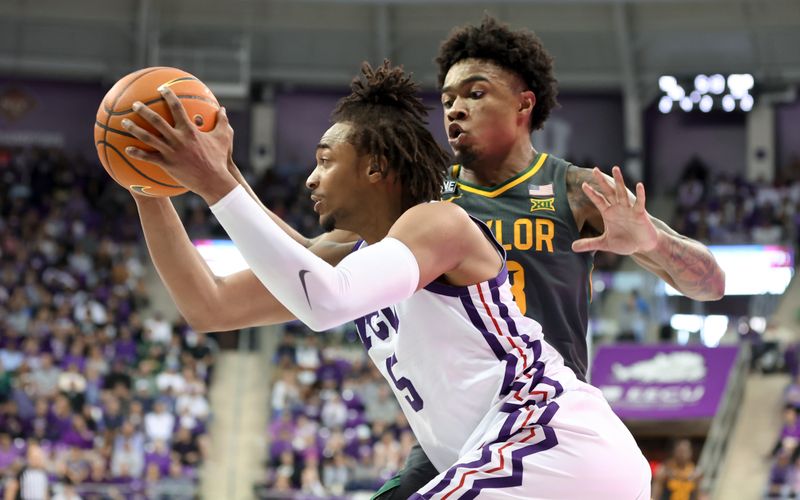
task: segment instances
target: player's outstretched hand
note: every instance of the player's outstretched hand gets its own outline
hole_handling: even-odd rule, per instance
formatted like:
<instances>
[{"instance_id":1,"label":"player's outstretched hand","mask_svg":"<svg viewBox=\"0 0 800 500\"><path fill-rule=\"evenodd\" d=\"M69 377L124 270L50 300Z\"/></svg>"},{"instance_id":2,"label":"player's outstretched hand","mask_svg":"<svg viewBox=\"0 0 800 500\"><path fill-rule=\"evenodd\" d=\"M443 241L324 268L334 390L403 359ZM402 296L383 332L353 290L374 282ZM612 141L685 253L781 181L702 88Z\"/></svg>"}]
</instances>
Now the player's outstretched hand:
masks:
<instances>
[{"instance_id":1,"label":"player's outstretched hand","mask_svg":"<svg viewBox=\"0 0 800 500\"><path fill-rule=\"evenodd\" d=\"M201 196L211 205L220 199L238 184L228 170L229 153L232 149L233 131L229 124L224 108L219 109L215 128L209 132L201 132L192 122L179 99L169 87L163 87L159 89L166 102L174 121L175 125L171 126L163 117L140 102L134 103L133 109L157 131L160 137L138 126L130 120L123 120L123 125L129 133L156 151L150 152L134 147L126 148L125 153L133 158L153 163L161 167L187 188Z\"/></svg>"},{"instance_id":2,"label":"player's outstretched hand","mask_svg":"<svg viewBox=\"0 0 800 500\"><path fill-rule=\"evenodd\" d=\"M615 165L612 170L613 183L595 167L592 172L594 183L599 189L597 189L585 181L582 185L583 191L598 209L604 224L604 232L600 236L576 240L572 245L573 252L582 252L599 250L624 255L647 252L656 247L658 236L658 232L645 208L645 191L642 183L637 183L635 197L627 190L620 168Z\"/></svg>"}]
</instances>

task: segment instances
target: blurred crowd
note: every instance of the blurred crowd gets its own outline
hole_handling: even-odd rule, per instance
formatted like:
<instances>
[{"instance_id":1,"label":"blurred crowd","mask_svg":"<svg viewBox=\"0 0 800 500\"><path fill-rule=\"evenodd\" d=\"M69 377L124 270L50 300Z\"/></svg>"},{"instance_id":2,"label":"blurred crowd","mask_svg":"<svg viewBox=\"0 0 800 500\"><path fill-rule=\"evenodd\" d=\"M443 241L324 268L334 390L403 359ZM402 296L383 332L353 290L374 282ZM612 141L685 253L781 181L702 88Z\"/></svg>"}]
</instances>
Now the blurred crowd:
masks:
<instances>
[{"instance_id":1,"label":"blurred crowd","mask_svg":"<svg viewBox=\"0 0 800 500\"><path fill-rule=\"evenodd\" d=\"M269 447L265 481L255 489L259 498L276 498L294 491L304 495L331 497L354 491L375 491L401 468L411 448L416 442L405 418L389 387L372 363L367 358L353 329L345 328L320 335L309 331L301 325L293 324L287 328L276 353L277 371L271 394L271 422L267 431Z\"/></svg>"},{"instance_id":2,"label":"blurred crowd","mask_svg":"<svg viewBox=\"0 0 800 500\"><path fill-rule=\"evenodd\" d=\"M25 481L44 480L58 498L123 498L138 492L150 498L190 498L195 492L198 467L206 452L206 430L210 416L207 394L216 348L212 339L192 331L186 324L173 324L157 313L151 313L137 214L130 195L115 185L96 163L65 156L61 151L40 149L0 150L0 376L0 489L17 491L30 487Z\"/></svg>"},{"instance_id":3,"label":"blurred crowd","mask_svg":"<svg viewBox=\"0 0 800 500\"><path fill-rule=\"evenodd\" d=\"M794 372L792 381L786 388L783 398L784 406L782 424L777 441L773 448L771 456L772 463L769 478L767 498L795 498L800 492L800 424L798 413L800 409L800 376Z\"/></svg>"},{"instance_id":4,"label":"blurred crowd","mask_svg":"<svg viewBox=\"0 0 800 500\"><path fill-rule=\"evenodd\" d=\"M800 178L784 175L772 182L760 181L748 181L741 177L722 174L712 174L700 159L695 158L689 164L677 189L676 202L676 212L672 227L680 233L707 243L718 244L788 244L800 248Z\"/></svg>"}]
</instances>

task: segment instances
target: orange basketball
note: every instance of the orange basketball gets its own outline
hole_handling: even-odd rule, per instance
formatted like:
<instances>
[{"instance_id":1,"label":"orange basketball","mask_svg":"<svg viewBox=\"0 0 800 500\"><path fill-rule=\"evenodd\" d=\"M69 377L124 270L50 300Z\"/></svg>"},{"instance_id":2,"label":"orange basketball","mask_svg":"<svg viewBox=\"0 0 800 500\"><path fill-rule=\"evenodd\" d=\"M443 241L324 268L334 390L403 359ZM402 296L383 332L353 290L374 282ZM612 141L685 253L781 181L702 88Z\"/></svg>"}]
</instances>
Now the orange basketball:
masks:
<instances>
[{"instance_id":1,"label":"orange basketball","mask_svg":"<svg viewBox=\"0 0 800 500\"><path fill-rule=\"evenodd\" d=\"M148 151L154 150L134 137L124 129L121 123L124 118L128 118L141 127L158 136L156 130L132 110L132 104L138 100L162 116L173 126L174 121L166 103L157 89L162 85L168 85L182 102L190 118L201 131L211 131L215 126L219 103L205 84L192 75L180 69L168 67L150 67L129 74L118 81L108 92L101 103L97 113L94 134L98 154L103 167L115 181L127 189L151 196L162 197L178 195L188 191L157 165L130 157L123 152L129 145Z\"/></svg>"}]
</instances>

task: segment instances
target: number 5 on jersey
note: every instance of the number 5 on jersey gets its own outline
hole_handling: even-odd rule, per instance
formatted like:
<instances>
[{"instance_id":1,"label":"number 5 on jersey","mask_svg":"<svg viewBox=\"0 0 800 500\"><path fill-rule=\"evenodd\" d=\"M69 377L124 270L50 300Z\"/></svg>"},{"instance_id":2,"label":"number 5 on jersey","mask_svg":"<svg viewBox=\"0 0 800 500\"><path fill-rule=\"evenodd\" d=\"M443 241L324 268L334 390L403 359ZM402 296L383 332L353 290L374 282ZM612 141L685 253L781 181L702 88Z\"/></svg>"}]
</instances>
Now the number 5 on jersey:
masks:
<instances>
[{"instance_id":1,"label":"number 5 on jersey","mask_svg":"<svg viewBox=\"0 0 800 500\"><path fill-rule=\"evenodd\" d=\"M386 359L386 368L395 386L399 391L408 390L409 394L405 396L405 398L416 413L423 409L424 403L419 394L409 379L405 377L397 378L393 371L393 367L397 364L397 359L395 354Z\"/></svg>"}]
</instances>

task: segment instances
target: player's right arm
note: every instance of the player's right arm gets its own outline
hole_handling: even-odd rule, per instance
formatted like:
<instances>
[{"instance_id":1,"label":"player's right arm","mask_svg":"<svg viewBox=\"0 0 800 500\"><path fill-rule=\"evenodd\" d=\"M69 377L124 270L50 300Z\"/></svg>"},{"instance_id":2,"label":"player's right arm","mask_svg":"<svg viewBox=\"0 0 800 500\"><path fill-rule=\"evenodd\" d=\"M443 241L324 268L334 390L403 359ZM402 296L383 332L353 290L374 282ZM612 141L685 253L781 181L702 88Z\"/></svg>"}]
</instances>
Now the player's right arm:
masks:
<instances>
[{"instance_id":1,"label":"player's right arm","mask_svg":"<svg viewBox=\"0 0 800 500\"><path fill-rule=\"evenodd\" d=\"M286 322L295 318L264 286L249 269L226 277L218 277L214 275L190 240L177 213L169 198L151 198L134 194L149 252L158 273L179 310L193 328L200 331L227 331L241 328ZM338 244L323 241L309 246L310 250L328 262L335 265L350 252L352 245Z\"/></svg>"}]
</instances>

